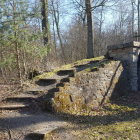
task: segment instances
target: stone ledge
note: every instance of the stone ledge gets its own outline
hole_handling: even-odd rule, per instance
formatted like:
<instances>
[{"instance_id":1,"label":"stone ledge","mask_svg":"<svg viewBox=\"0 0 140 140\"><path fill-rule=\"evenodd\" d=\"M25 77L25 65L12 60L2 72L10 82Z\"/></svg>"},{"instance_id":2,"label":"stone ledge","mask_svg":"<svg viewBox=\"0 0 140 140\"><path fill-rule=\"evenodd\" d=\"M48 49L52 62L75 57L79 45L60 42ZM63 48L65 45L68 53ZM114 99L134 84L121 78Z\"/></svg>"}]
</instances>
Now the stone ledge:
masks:
<instances>
[{"instance_id":1,"label":"stone ledge","mask_svg":"<svg viewBox=\"0 0 140 140\"><path fill-rule=\"evenodd\" d=\"M126 44L121 44L109 46L108 47L107 46L108 50L112 50L126 48L136 48L134 47L139 48L140 48L140 42L134 41L133 42L125 43Z\"/></svg>"},{"instance_id":2,"label":"stone ledge","mask_svg":"<svg viewBox=\"0 0 140 140\"><path fill-rule=\"evenodd\" d=\"M47 140L50 134L57 130L59 127L50 127L48 128L47 128L36 130L33 132L29 134L28 134L27 138L30 138L32 140Z\"/></svg>"},{"instance_id":3,"label":"stone ledge","mask_svg":"<svg viewBox=\"0 0 140 140\"><path fill-rule=\"evenodd\" d=\"M30 106L30 104L26 104L18 103L20 104L14 103L16 104L13 103L9 104L11 103L7 104L1 104L0 107L1 110L14 110L24 108L26 108Z\"/></svg>"}]
</instances>

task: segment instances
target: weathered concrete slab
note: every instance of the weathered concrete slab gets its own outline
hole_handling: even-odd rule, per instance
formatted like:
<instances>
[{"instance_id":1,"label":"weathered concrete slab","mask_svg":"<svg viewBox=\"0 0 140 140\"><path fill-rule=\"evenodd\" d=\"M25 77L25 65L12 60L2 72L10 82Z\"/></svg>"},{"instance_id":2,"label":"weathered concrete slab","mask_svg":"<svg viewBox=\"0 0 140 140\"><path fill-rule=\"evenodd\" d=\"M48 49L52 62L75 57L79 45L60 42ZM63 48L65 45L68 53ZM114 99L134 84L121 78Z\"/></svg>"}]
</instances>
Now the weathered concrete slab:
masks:
<instances>
[{"instance_id":1,"label":"weathered concrete slab","mask_svg":"<svg viewBox=\"0 0 140 140\"><path fill-rule=\"evenodd\" d=\"M106 47L108 48L108 50L120 49L125 48L136 48L134 47L139 48L140 48L140 42L133 41L133 42L126 43L122 44L119 44Z\"/></svg>"},{"instance_id":2,"label":"weathered concrete slab","mask_svg":"<svg viewBox=\"0 0 140 140\"><path fill-rule=\"evenodd\" d=\"M42 129L36 130L33 132L27 135L29 136L26 136L32 140L42 140L46 138L46 140L48 135L49 137L49 133L50 134L59 128L55 126L51 126L53 127L47 127Z\"/></svg>"},{"instance_id":3,"label":"weathered concrete slab","mask_svg":"<svg viewBox=\"0 0 140 140\"><path fill-rule=\"evenodd\" d=\"M7 101L13 102L18 101L16 102L22 101L20 102L24 101L22 102L27 101L31 101L37 98L33 97L25 96L21 97L23 96L16 96L18 97L14 96L10 96L12 97L8 97L4 100Z\"/></svg>"},{"instance_id":4,"label":"weathered concrete slab","mask_svg":"<svg viewBox=\"0 0 140 140\"><path fill-rule=\"evenodd\" d=\"M61 128L68 127L68 123L63 120L62 120L55 115L47 113L41 112L41 111L33 113L27 112L22 112L22 114L19 112L9 111L5 111L7 112L2 112L4 113L0 115L0 128L4 129L8 128L11 130L11 134L12 140L39 140L41 139L37 139L37 134L36 137L29 138L30 133L31 134L35 134L36 133L40 135L46 134L53 131L53 130L57 128ZM36 110L35 107L34 110ZM39 135L38 137L40 137Z\"/></svg>"},{"instance_id":5,"label":"weathered concrete slab","mask_svg":"<svg viewBox=\"0 0 140 140\"><path fill-rule=\"evenodd\" d=\"M121 44L110 46L108 46L108 51L107 55L109 58L113 58L115 60L120 60L123 64L124 69L125 73L127 73L128 80L130 84L131 90L134 91L138 91L138 89L140 86L138 83L140 75L139 77L139 75L138 70L140 66L138 64L140 60L139 61L140 57L140 42L134 41L131 42L122 44Z\"/></svg>"},{"instance_id":6,"label":"weathered concrete slab","mask_svg":"<svg viewBox=\"0 0 140 140\"><path fill-rule=\"evenodd\" d=\"M5 104L1 104L0 107L1 110L14 110L19 109L26 108L30 106L30 104L17 103L13 104L15 103L9 103Z\"/></svg>"}]
</instances>

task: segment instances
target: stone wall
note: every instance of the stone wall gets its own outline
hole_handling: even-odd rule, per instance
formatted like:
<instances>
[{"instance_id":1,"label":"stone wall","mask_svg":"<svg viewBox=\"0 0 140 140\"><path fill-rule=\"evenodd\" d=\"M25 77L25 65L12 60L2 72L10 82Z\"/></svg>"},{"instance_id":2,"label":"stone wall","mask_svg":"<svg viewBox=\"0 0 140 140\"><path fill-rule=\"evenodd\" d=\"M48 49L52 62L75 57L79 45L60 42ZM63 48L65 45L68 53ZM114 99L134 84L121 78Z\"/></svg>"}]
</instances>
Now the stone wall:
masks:
<instances>
[{"instance_id":1,"label":"stone wall","mask_svg":"<svg viewBox=\"0 0 140 140\"><path fill-rule=\"evenodd\" d=\"M74 78L70 78L70 82L65 84L65 86L60 88L60 91L55 93L54 96L51 101L51 105L52 109L58 112L62 112L69 113L78 112L85 109L94 109L105 103L111 97L121 96L119 94L123 94L129 90L127 87L129 87L128 82L127 76L125 74L127 73L124 73L122 63L119 61L108 61L107 63L96 69L90 72L84 71L76 73Z\"/></svg>"},{"instance_id":2,"label":"stone wall","mask_svg":"<svg viewBox=\"0 0 140 140\"><path fill-rule=\"evenodd\" d=\"M111 57L115 60L120 60L123 64L124 69L128 74L128 79L130 83L131 89L133 91L137 91L138 89L138 75L137 64L139 52L139 49L138 48L128 47L129 48L125 47L127 48L121 48L113 50L109 50L109 56Z\"/></svg>"}]
</instances>

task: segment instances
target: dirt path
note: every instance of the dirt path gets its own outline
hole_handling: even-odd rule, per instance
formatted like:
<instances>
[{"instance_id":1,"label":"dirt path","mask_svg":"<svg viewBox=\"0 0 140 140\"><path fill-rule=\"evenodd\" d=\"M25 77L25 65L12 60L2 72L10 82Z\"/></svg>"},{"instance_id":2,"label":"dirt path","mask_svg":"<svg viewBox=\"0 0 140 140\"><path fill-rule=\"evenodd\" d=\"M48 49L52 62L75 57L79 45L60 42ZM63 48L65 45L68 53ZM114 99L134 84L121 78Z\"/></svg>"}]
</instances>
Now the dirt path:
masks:
<instances>
[{"instance_id":1,"label":"dirt path","mask_svg":"<svg viewBox=\"0 0 140 140\"><path fill-rule=\"evenodd\" d=\"M67 125L67 123L59 118L51 114L43 112L36 104L33 104L31 107L27 108L11 110L0 110L0 140L29 140L31 139L27 137L29 133L30 134L36 132L40 130L45 131L47 132L60 127L63 126ZM30 99L30 96L27 94L19 93L19 91L16 92L12 94L12 88L7 89L9 88L7 86L3 86L3 89L0 94L1 103L3 103L2 99L3 101L11 96L15 96L21 97L22 101L25 97ZM7 104L8 101L4 101L4 104ZM29 100L28 103L33 102ZM12 101L13 104L16 101ZM16 100L18 101L20 99ZM5 95L4 93L5 91ZM36 97L35 95L34 97Z\"/></svg>"},{"instance_id":2,"label":"dirt path","mask_svg":"<svg viewBox=\"0 0 140 140\"><path fill-rule=\"evenodd\" d=\"M16 112L11 111L9 112L3 112L1 117L0 118L0 126L1 134L3 134L3 139L1 140L10 140L8 139L15 140L27 140L29 139L25 137L28 135L28 134L38 130L42 130L43 129L47 131L48 130L54 129L63 126L67 124L67 123L59 119L53 115L47 113L39 112L33 114L29 112L25 112L21 114L22 113Z\"/></svg>"}]
</instances>

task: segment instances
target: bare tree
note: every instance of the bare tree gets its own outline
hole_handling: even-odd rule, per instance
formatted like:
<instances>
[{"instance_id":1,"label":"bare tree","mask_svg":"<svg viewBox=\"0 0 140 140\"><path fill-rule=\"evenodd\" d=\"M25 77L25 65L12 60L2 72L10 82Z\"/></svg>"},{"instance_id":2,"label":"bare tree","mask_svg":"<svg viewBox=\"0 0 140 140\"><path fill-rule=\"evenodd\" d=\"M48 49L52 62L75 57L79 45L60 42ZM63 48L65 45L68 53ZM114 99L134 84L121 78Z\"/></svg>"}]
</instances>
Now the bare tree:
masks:
<instances>
[{"instance_id":1,"label":"bare tree","mask_svg":"<svg viewBox=\"0 0 140 140\"><path fill-rule=\"evenodd\" d=\"M59 22L60 18L59 8L59 4L58 0L55 4L54 1L55 0L51 0L51 9L52 7L51 11L53 16L53 22L54 22L56 27L56 31L59 41L61 49L62 55L61 56L64 63L66 63L66 59L65 61L66 58L63 44L62 39L60 32Z\"/></svg>"},{"instance_id":2,"label":"bare tree","mask_svg":"<svg viewBox=\"0 0 140 140\"><path fill-rule=\"evenodd\" d=\"M87 58L91 58L94 57L93 50L93 34L92 19L91 4L90 0L85 0L86 9L87 21L87 27L88 33L87 31L88 35L87 50Z\"/></svg>"},{"instance_id":3,"label":"bare tree","mask_svg":"<svg viewBox=\"0 0 140 140\"><path fill-rule=\"evenodd\" d=\"M79 5L80 8L85 9L87 20L87 39L88 37L87 42L87 58L91 58L94 57L94 37L93 33L94 35L93 28L93 16L95 15L92 15L92 11L96 9L97 8L102 6L103 7L108 0L91 0L93 1L89 0L83 0L85 1L85 5L83 5L82 6L81 1L75 0L72 1L77 5Z\"/></svg>"},{"instance_id":4,"label":"bare tree","mask_svg":"<svg viewBox=\"0 0 140 140\"><path fill-rule=\"evenodd\" d=\"M132 20L132 30L131 28L132 32L131 30L132 34L132 37L134 37L134 25L135 13L134 4L134 0L131 0L132 12L132 17L131 22Z\"/></svg>"},{"instance_id":5,"label":"bare tree","mask_svg":"<svg viewBox=\"0 0 140 140\"><path fill-rule=\"evenodd\" d=\"M140 39L139 40L140 33L140 0L138 0L138 42Z\"/></svg>"}]
</instances>

